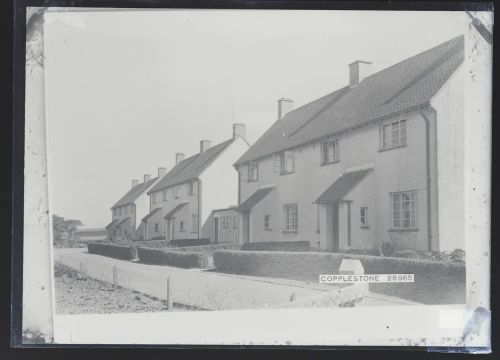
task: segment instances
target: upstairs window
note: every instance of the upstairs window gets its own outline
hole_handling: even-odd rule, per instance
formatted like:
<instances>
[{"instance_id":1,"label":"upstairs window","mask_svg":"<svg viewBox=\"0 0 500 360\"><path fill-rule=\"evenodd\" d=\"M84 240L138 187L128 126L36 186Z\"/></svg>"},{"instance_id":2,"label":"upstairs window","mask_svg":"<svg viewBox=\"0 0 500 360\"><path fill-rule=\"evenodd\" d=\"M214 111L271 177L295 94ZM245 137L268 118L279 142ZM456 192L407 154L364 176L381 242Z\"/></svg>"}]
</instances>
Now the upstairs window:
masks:
<instances>
[{"instance_id":1,"label":"upstairs window","mask_svg":"<svg viewBox=\"0 0 500 360\"><path fill-rule=\"evenodd\" d=\"M181 194L181 186L177 186L175 189L175 197L176 199L180 198Z\"/></svg>"},{"instance_id":2,"label":"upstairs window","mask_svg":"<svg viewBox=\"0 0 500 360\"><path fill-rule=\"evenodd\" d=\"M280 155L280 173L282 174L286 174L293 173L295 170L295 152L290 150L286 150L288 151L283 151Z\"/></svg>"},{"instance_id":3,"label":"upstairs window","mask_svg":"<svg viewBox=\"0 0 500 360\"><path fill-rule=\"evenodd\" d=\"M406 145L407 141L406 136L406 120L403 120L395 122L389 124L383 125L382 130L382 149L389 149Z\"/></svg>"},{"instance_id":4,"label":"upstairs window","mask_svg":"<svg viewBox=\"0 0 500 360\"><path fill-rule=\"evenodd\" d=\"M127 214L128 212L128 206L125 206L124 209L124 214Z\"/></svg>"},{"instance_id":5,"label":"upstairs window","mask_svg":"<svg viewBox=\"0 0 500 360\"><path fill-rule=\"evenodd\" d=\"M248 164L248 182L258 181L258 162L253 161Z\"/></svg>"},{"instance_id":6,"label":"upstairs window","mask_svg":"<svg viewBox=\"0 0 500 360\"><path fill-rule=\"evenodd\" d=\"M167 189L164 189L163 192L163 201L167 201Z\"/></svg>"},{"instance_id":7,"label":"upstairs window","mask_svg":"<svg viewBox=\"0 0 500 360\"><path fill-rule=\"evenodd\" d=\"M417 203L417 191L405 191L401 192L396 192L391 194L392 214L392 227L395 229L415 229L417 226L417 215L416 211Z\"/></svg>"},{"instance_id":8,"label":"upstairs window","mask_svg":"<svg viewBox=\"0 0 500 360\"><path fill-rule=\"evenodd\" d=\"M158 196L157 192L154 192L152 195L152 200L155 205L157 202L157 194Z\"/></svg>"},{"instance_id":9,"label":"upstairs window","mask_svg":"<svg viewBox=\"0 0 500 360\"><path fill-rule=\"evenodd\" d=\"M235 215L233 217L233 229L237 229L238 225L238 217L239 216Z\"/></svg>"},{"instance_id":10,"label":"upstairs window","mask_svg":"<svg viewBox=\"0 0 500 360\"><path fill-rule=\"evenodd\" d=\"M284 231L290 232L294 232L298 231L298 211L297 204L285 204L284 207Z\"/></svg>"},{"instance_id":11,"label":"upstairs window","mask_svg":"<svg viewBox=\"0 0 500 360\"><path fill-rule=\"evenodd\" d=\"M118 214L121 215L122 211L121 207L119 208L118 209Z\"/></svg>"},{"instance_id":12,"label":"upstairs window","mask_svg":"<svg viewBox=\"0 0 500 360\"><path fill-rule=\"evenodd\" d=\"M338 161L339 160L338 151L338 141L336 140L330 140L323 142L321 145L321 163L324 165L333 163Z\"/></svg>"}]
</instances>

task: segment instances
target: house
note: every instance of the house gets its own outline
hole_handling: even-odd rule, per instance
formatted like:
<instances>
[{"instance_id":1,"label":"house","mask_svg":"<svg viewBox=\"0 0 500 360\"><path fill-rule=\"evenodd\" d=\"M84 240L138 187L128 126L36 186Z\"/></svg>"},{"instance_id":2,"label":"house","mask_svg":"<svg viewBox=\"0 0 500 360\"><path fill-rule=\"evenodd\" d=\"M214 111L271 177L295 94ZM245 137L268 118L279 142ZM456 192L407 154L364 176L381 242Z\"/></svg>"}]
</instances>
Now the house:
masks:
<instances>
[{"instance_id":1,"label":"house","mask_svg":"<svg viewBox=\"0 0 500 360\"><path fill-rule=\"evenodd\" d=\"M234 165L240 175L239 188L240 242L305 240L322 249L333 251L375 247L384 242L393 243L397 248L440 251L464 247L464 236L461 226L464 222L464 68L464 37L460 36L371 75L369 61L356 61L349 65L349 85L293 110L292 100L278 99L278 119Z\"/></svg>"},{"instance_id":2,"label":"house","mask_svg":"<svg viewBox=\"0 0 500 360\"><path fill-rule=\"evenodd\" d=\"M111 207L112 215L112 221L106 227L108 239L115 241L118 240L143 240L143 232L141 219L149 213L149 198L147 193L166 173L166 167L158 167L158 177L152 178L150 174L145 174L143 182L139 184L139 180L134 179L130 190Z\"/></svg>"},{"instance_id":3,"label":"house","mask_svg":"<svg viewBox=\"0 0 500 360\"><path fill-rule=\"evenodd\" d=\"M145 239L165 239L169 240L194 239L210 239L212 243L215 237L213 214L213 210L236 206L238 197L238 174L232 165L249 147L245 135L245 124L233 124L233 137L212 147L209 140L200 140L200 152L186 159L182 152L175 155L176 165L154 186L147 192L150 197L150 212L142 218Z\"/></svg>"}]
</instances>

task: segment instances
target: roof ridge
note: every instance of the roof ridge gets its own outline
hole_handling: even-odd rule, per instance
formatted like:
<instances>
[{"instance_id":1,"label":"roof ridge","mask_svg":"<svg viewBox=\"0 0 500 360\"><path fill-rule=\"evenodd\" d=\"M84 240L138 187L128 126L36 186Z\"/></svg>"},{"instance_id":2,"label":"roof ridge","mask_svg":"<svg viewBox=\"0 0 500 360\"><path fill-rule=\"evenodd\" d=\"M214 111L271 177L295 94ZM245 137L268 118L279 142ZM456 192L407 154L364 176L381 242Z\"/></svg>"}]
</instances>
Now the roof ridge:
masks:
<instances>
[{"instance_id":1,"label":"roof ridge","mask_svg":"<svg viewBox=\"0 0 500 360\"><path fill-rule=\"evenodd\" d=\"M363 78L362 81L363 81L381 73L382 73L407 61L415 58L448 45L454 42L456 42L460 39L461 41L464 37L464 35L463 34L442 43L439 44L431 48L406 58L398 62L378 71L377 72Z\"/></svg>"}]
</instances>

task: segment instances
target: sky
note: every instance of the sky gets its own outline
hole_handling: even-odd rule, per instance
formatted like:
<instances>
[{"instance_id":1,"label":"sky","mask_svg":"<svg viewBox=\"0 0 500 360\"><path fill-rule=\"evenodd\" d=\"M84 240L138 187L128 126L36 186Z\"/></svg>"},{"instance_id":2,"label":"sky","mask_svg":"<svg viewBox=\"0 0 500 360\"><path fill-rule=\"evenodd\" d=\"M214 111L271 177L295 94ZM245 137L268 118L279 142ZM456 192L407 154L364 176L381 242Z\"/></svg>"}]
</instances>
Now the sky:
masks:
<instances>
[{"instance_id":1,"label":"sky","mask_svg":"<svg viewBox=\"0 0 500 360\"><path fill-rule=\"evenodd\" d=\"M45 91L47 130L49 204L52 214L81 220L88 227L105 227L111 220L110 207L130 189L132 179L143 179L144 174L156 175L159 166L169 169L174 165L175 152L182 152L189 156L199 152L199 140L207 139L216 144L232 137L232 122L246 123L247 140L253 144L277 118L277 99L284 97L292 99L296 108L348 84L348 64L356 60L371 61L374 73L466 32L469 21L464 13L452 12L312 11L157 10L149 11L46 12L44 32L45 66Z\"/></svg>"}]
</instances>

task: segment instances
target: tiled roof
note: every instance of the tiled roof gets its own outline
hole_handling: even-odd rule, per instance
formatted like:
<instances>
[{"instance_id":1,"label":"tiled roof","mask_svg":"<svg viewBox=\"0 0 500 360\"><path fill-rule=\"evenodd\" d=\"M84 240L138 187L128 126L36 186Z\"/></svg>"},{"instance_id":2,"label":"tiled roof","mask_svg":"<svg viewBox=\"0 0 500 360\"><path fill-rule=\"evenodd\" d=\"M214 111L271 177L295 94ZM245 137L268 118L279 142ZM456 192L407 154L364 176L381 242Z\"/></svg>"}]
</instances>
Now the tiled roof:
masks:
<instances>
[{"instance_id":1,"label":"tiled roof","mask_svg":"<svg viewBox=\"0 0 500 360\"><path fill-rule=\"evenodd\" d=\"M142 221L149 219L151 217L161 210L161 208L159 207L154 209L144 217L143 216Z\"/></svg>"},{"instance_id":2,"label":"tiled roof","mask_svg":"<svg viewBox=\"0 0 500 360\"><path fill-rule=\"evenodd\" d=\"M428 104L432 98L464 60L464 36L459 36L424 52L403 61L363 79L358 85L351 88L347 86L292 111L287 114L280 120L276 121L242 157L237 161L235 165L254 160L358 126L370 121Z\"/></svg>"},{"instance_id":3,"label":"tiled roof","mask_svg":"<svg viewBox=\"0 0 500 360\"><path fill-rule=\"evenodd\" d=\"M216 159L218 155L232 143L234 139L232 138L214 146L201 153L192 156L180 162L169 171L152 189L148 191L148 194L178 184L197 178L207 166L208 166Z\"/></svg>"},{"instance_id":4,"label":"tiled roof","mask_svg":"<svg viewBox=\"0 0 500 360\"><path fill-rule=\"evenodd\" d=\"M171 210L164 216L164 219L168 219L172 217L180 210L185 207L188 203L189 202L185 202L181 203L176 206Z\"/></svg>"},{"instance_id":5,"label":"tiled roof","mask_svg":"<svg viewBox=\"0 0 500 360\"><path fill-rule=\"evenodd\" d=\"M343 200L345 195L359 183L370 170L371 169L365 169L367 170L362 170L345 173L340 177L320 195L316 201L316 203L329 203L338 201Z\"/></svg>"},{"instance_id":6,"label":"tiled roof","mask_svg":"<svg viewBox=\"0 0 500 360\"><path fill-rule=\"evenodd\" d=\"M121 206L129 204L133 204L136 199L143 193L156 181L157 177L156 177L137 185L129 190L120 200L112 206L112 209Z\"/></svg>"}]
</instances>

